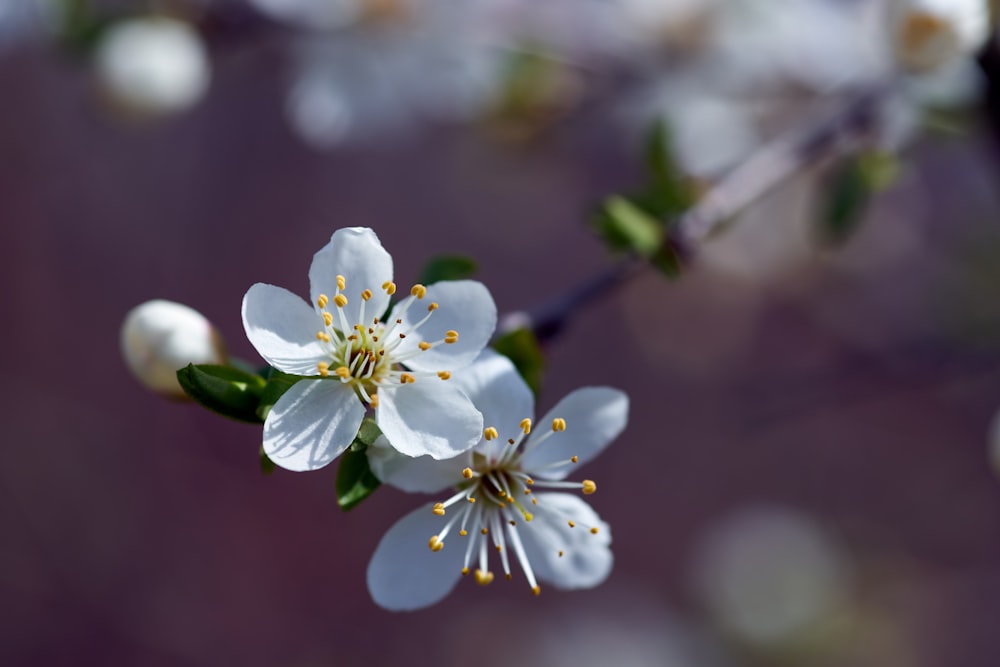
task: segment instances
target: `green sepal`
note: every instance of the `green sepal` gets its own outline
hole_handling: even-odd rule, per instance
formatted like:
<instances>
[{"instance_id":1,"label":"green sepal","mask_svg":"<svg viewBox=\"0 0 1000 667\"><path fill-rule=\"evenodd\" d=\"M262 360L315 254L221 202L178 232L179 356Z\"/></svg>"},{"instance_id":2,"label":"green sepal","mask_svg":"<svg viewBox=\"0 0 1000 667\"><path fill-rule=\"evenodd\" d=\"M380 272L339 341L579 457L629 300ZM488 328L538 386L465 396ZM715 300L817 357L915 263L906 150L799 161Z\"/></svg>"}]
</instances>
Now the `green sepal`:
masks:
<instances>
[{"instance_id":1,"label":"green sepal","mask_svg":"<svg viewBox=\"0 0 1000 667\"><path fill-rule=\"evenodd\" d=\"M545 359L540 345L535 335L530 329L520 328L509 331L496 339L491 345L497 352L509 358L519 373L531 389L536 397L540 394L545 368Z\"/></svg>"},{"instance_id":2,"label":"green sepal","mask_svg":"<svg viewBox=\"0 0 1000 667\"><path fill-rule=\"evenodd\" d=\"M338 504L342 510L349 511L373 493L382 484L370 469L366 452L367 447L373 443L381 433L374 421L367 417L362 423L358 434L350 447L341 454L335 485Z\"/></svg>"},{"instance_id":3,"label":"green sepal","mask_svg":"<svg viewBox=\"0 0 1000 667\"><path fill-rule=\"evenodd\" d=\"M262 445L259 450L260 465L261 471L264 475L271 475L275 470L277 466L267 455L264 450Z\"/></svg>"},{"instance_id":4,"label":"green sepal","mask_svg":"<svg viewBox=\"0 0 1000 667\"><path fill-rule=\"evenodd\" d=\"M258 405L266 383L262 377L230 366L204 364L198 365L190 364L176 372L178 380L186 394L199 404L212 411L235 420L260 424L263 420L257 414Z\"/></svg>"},{"instance_id":5,"label":"green sepal","mask_svg":"<svg viewBox=\"0 0 1000 667\"><path fill-rule=\"evenodd\" d=\"M438 255L430 259L425 265L418 282L427 285L442 281L467 279L475 275L478 269L477 263L471 257L460 255Z\"/></svg>"},{"instance_id":6,"label":"green sepal","mask_svg":"<svg viewBox=\"0 0 1000 667\"><path fill-rule=\"evenodd\" d=\"M266 383L260 395L259 403L256 408L256 414L260 422L264 421L273 406L288 389L297 382L306 378L301 376L287 374L271 367L266 367L263 374L266 379Z\"/></svg>"}]
</instances>

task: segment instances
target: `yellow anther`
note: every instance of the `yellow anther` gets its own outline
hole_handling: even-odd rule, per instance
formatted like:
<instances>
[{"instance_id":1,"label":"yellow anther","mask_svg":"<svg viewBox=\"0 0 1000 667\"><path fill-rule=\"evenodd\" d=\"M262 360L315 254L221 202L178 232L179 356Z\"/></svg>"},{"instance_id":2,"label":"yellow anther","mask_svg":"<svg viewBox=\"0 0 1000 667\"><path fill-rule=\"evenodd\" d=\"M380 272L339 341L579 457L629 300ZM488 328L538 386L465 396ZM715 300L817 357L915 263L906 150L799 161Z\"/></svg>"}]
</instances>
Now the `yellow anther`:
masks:
<instances>
[{"instance_id":1,"label":"yellow anther","mask_svg":"<svg viewBox=\"0 0 1000 667\"><path fill-rule=\"evenodd\" d=\"M507 581L511 581L512 579L512 575L511 573L507 573L506 572L505 577Z\"/></svg>"},{"instance_id":2,"label":"yellow anther","mask_svg":"<svg viewBox=\"0 0 1000 667\"><path fill-rule=\"evenodd\" d=\"M519 425L524 434L526 435L530 433L532 424L532 420L530 418L526 418L521 421Z\"/></svg>"},{"instance_id":3,"label":"yellow anther","mask_svg":"<svg viewBox=\"0 0 1000 667\"><path fill-rule=\"evenodd\" d=\"M487 441L493 440L499 437L498 432L496 428L491 426L484 429L484 436Z\"/></svg>"},{"instance_id":4,"label":"yellow anther","mask_svg":"<svg viewBox=\"0 0 1000 667\"><path fill-rule=\"evenodd\" d=\"M349 302L346 296L342 294L337 294L334 298L334 303L339 307L344 307Z\"/></svg>"},{"instance_id":5,"label":"yellow anther","mask_svg":"<svg viewBox=\"0 0 1000 667\"><path fill-rule=\"evenodd\" d=\"M319 362L317 365L318 373L319 371L320 376L324 377L328 376L329 372L329 364L325 362Z\"/></svg>"},{"instance_id":6,"label":"yellow anther","mask_svg":"<svg viewBox=\"0 0 1000 667\"><path fill-rule=\"evenodd\" d=\"M595 482L591 480L583 480L582 485L582 492L589 495L595 493L597 488Z\"/></svg>"},{"instance_id":7,"label":"yellow anther","mask_svg":"<svg viewBox=\"0 0 1000 667\"><path fill-rule=\"evenodd\" d=\"M440 551L444 547L443 541L439 539L438 535L433 535L429 540L428 544L430 549L434 552Z\"/></svg>"},{"instance_id":8,"label":"yellow anther","mask_svg":"<svg viewBox=\"0 0 1000 667\"><path fill-rule=\"evenodd\" d=\"M326 326L331 326L333 322L333 317L330 312L324 311L322 315Z\"/></svg>"},{"instance_id":9,"label":"yellow anther","mask_svg":"<svg viewBox=\"0 0 1000 667\"><path fill-rule=\"evenodd\" d=\"M463 567L461 571L461 572L463 576L467 576L468 575L470 571L468 567Z\"/></svg>"},{"instance_id":10,"label":"yellow anther","mask_svg":"<svg viewBox=\"0 0 1000 667\"><path fill-rule=\"evenodd\" d=\"M339 289L341 290L345 289L346 285L346 281L343 275L336 275L336 281Z\"/></svg>"},{"instance_id":11,"label":"yellow anther","mask_svg":"<svg viewBox=\"0 0 1000 667\"><path fill-rule=\"evenodd\" d=\"M524 516L526 522L530 522L534 519L533 514L526 512L525 511Z\"/></svg>"},{"instance_id":12,"label":"yellow anther","mask_svg":"<svg viewBox=\"0 0 1000 667\"><path fill-rule=\"evenodd\" d=\"M320 331L322 332L317 332L316 336L318 340L320 340L329 343L331 339L329 335L327 333Z\"/></svg>"},{"instance_id":13,"label":"yellow anther","mask_svg":"<svg viewBox=\"0 0 1000 667\"><path fill-rule=\"evenodd\" d=\"M524 490L524 494L526 495L530 495L531 493L531 489L525 488Z\"/></svg>"},{"instance_id":14,"label":"yellow anther","mask_svg":"<svg viewBox=\"0 0 1000 667\"><path fill-rule=\"evenodd\" d=\"M335 371L336 375L344 379L350 379L351 375L349 368L345 366L339 366Z\"/></svg>"},{"instance_id":15,"label":"yellow anther","mask_svg":"<svg viewBox=\"0 0 1000 667\"><path fill-rule=\"evenodd\" d=\"M570 520L568 521L568 525L570 528L574 528L576 524L575 523L574 521Z\"/></svg>"},{"instance_id":16,"label":"yellow anther","mask_svg":"<svg viewBox=\"0 0 1000 667\"><path fill-rule=\"evenodd\" d=\"M599 531L598 527L595 526L590 529L590 533L593 534L597 534L600 532Z\"/></svg>"},{"instance_id":17,"label":"yellow anther","mask_svg":"<svg viewBox=\"0 0 1000 667\"><path fill-rule=\"evenodd\" d=\"M578 461L578 456L575 456L575 455L571 457L570 460L573 463L577 463Z\"/></svg>"},{"instance_id":18,"label":"yellow anther","mask_svg":"<svg viewBox=\"0 0 1000 667\"><path fill-rule=\"evenodd\" d=\"M421 284L415 284L411 289L410 293L418 299L422 299L426 294L427 290L425 286Z\"/></svg>"},{"instance_id":19,"label":"yellow anther","mask_svg":"<svg viewBox=\"0 0 1000 667\"><path fill-rule=\"evenodd\" d=\"M563 557L564 553L563 549L558 551L558 556L561 557Z\"/></svg>"},{"instance_id":20,"label":"yellow anther","mask_svg":"<svg viewBox=\"0 0 1000 667\"><path fill-rule=\"evenodd\" d=\"M488 528L484 527L480 531L482 535L487 535L489 532Z\"/></svg>"},{"instance_id":21,"label":"yellow anther","mask_svg":"<svg viewBox=\"0 0 1000 667\"><path fill-rule=\"evenodd\" d=\"M507 495L505 491L500 490L499 492L498 490L498 494L501 499L506 497Z\"/></svg>"},{"instance_id":22,"label":"yellow anther","mask_svg":"<svg viewBox=\"0 0 1000 667\"><path fill-rule=\"evenodd\" d=\"M440 516L444 516L446 513L443 503L438 502L434 505L432 510L434 514Z\"/></svg>"},{"instance_id":23,"label":"yellow anther","mask_svg":"<svg viewBox=\"0 0 1000 667\"><path fill-rule=\"evenodd\" d=\"M379 404L378 397L377 393L372 393L370 397L370 404L373 408L377 408Z\"/></svg>"},{"instance_id":24,"label":"yellow anther","mask_svg":"<svg viewBox=\"0 0 1000 667\"><path fill-rule=\"evenodd\" d=\"M445 333L444 342L447 344L453 344L457 342L459 338L458 332L454 330L450 330Z\"/></svg>"},{"instance_id":25,"label":"yellow anther","mask_svg":"<svg viewBox=\"0 0 1000 667\"><path fill-rule=\"evenodd\" d=\"M468 467L467 467L462 470L462 474L464 478L469 479L473 478L473 471Z\"/></svg>"},{"instance_id":26,"label":"yellow anther","mask_svg":"<svg viewBox=\"0 0 1000 667\"><path fill-rule=\"evenodd\" d=\"M459 532L459 535L464 537L465 536L469 535L468 534L467 530L463 529L462 528Z\"/></svg>"},{"instance_id":27,"label":"yellow anther","mask_svg":"<svg viewBox=\"0 0 1000 667\"><path fill-rule=\"evenodd\" d=\"M329 300L326 294L319 294L317 301L317 305L320 309L325 308Z\"/></svg>"},{"instance_id":28,"label":"yellow anther","mask_svg":"<svg viewBox=\"0 0 1000 667\"><path fill-rule=\"evenodd\" d=\"M532 485L535 483L533 479L529 477L530 478L525 478L525 483L528 485Z\"/></svg>"},{"instance_id":29,"label":"yellow anther","mask_svg":"<svg viewBox=\"0 0 1000 667\"><path fill-rule=\"evenodd\" d=\"M475 572L475 578L477 583L484 586L490 584L494 579L494 573L487 571L485 572L481 570L477 569Z\"/></svg>"},{"instance_id":30,"label":"yellow anther","mask_svg":"<svg viewBox=\"0 0 1000 667\"><path fill-rule=\"evenodd\" d=\"M531 589L533 594L536 596L540 595L541 590L540 586L536 585Z\"/></svg>"},{"instance_id":31,"label":"yellow anther","mask_svg":"<svg viewBox=\"0 0 1000 667\"><path fill-rule=\"evenodd\" d=\"M555 432L566 431L566 421L562 418L554 418L552 424L552 430Z\"/></svg>"},{"instance_id":32,"label":"yellow anther","mask_svg":"<svg viewBox=\"0 0 1000 667\"><path fill-rule=\"evenodd\" d=\"M421 341L418 345L419 349L423 351L427 351L427 350L431 349L432 345L429 343L425 341Z\"/></svg>"},{"instance_id":33,"label":"yellow anther","mask_svg":"<svg viewBox=\"0 0 1000 667\"><path fill-rule=\"evenodd\" d=\"M495 549L498 553L502 552L502 546L498 544L496 546L495 544Z\"/></svg>"},{"instance_id":34,"label":"yellow anther","mask_svg":"<svg viewBox=\"0 0 1000 667\"><path fill-rule=\"evenodd\" d=\"M537 498L532 498L531 501L533 505L537 505L538 503Z\"/></svg>"},{"instance_id":35,"label":"yellow anther","mask_svg":"<svg viewBox=\"0 0 1000 667\"><path fill-rule=\"evenodd\" d=\"M448 371L439 371L437 374L440 379L443 380L447 380L451 378L451 373Z\"/></svg>"},{"instance_id":36,"label":"yellow anther","mask_svg":"<svg viewBox=\"0 0 1000 667\"><path fill-rule=\"evenodd\" d=\"M373 294L370 289L366 289L361 292L361 297L364 301L368 301L371 297L372 299Z\"/></svg>"},{"instance_id":37,"label":"yellow anther","mask_svg":"<svg viewBox=\"0 0 1000 667\"><path fill-rule=\"evenodd\" d=\"M412 374L406 373L402 373L400 376L400 380L401 384L415 383L415 378Z\"/></svg>"},{"instance_id":38,"label":"yellow anther","mask_svg":"<svg viewBox=\"0 0 1000 667\"><path fill-rule=\"evenodd\" d=\"M436 302L431 302L428 306L427 308L429 312L433 312L439 308L439 304Z\"/></svg>"},{"instance_id":39,"label":"yellow anther","mask_svg":"<svg viewBox=\"0 0 1000 667\"><path fill-rule=\"evenodd\" d=\"M476 498L472 496L469 496L468 498L468 502L470 503L474 503L476 502Z\"/></svg>"}]
</instances>

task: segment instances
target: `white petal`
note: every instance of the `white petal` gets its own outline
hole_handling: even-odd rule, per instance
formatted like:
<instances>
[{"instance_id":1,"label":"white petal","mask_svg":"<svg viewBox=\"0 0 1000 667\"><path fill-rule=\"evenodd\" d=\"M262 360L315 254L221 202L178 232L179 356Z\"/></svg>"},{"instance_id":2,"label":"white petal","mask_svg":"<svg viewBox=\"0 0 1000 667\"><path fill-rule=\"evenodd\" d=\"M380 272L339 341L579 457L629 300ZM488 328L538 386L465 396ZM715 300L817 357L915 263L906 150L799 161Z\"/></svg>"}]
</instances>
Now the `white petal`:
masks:
<instances>
[{"instance_id":1,"label":"white petal","mask_svg":"<svg viewBox=\"0 0 1000 667\"><path fill-rule=\"evenodd\" d=\"M307 471L319 469L327 465L350 445L357 434L365 413L364 407L352 389L334 380L302 380L291 387L272 408L265 421L263 437L264 452L276 464L291 471Z\"/></svg>"},{"instance_id":2,"label":"white petal","mask_svg":"<svg viewBox=\"0 0 1000 667\"><path fill-rule=\"evenodd\" d=\"M521 461L523 468L539 477L551 479L562 479L573 469L569 465L544 472L538 472L544 465L578 456L579 465L593 458L621 433L627 422L629 402L627 395L622 391L607 387L585 387L574 391L565 397L533 426L533 439L542 434L542 429L551 429L552 419L561 418L566 421L566 430L550 434L547 439L536 447L531 447L531 441Z\"/></svg>"},{"instance_id":3,"label":"white petal","mask_svg":"<svg viewBox=\"0 0 1000 667\"><path fill-rule=\"evenodd\" d=\"M370 323L373 317L382 317L391 299L381 285L392 280L393 272L392 258L384 249L375 233L370 228L341 228L332 235L330 242L315 254L309 272L311 298L314 305L322 293L332 299L337 289L336 276L344 275L346 285L343 292L349 301L343 309L348 321L352 325L360 323L360 310L363 302L366 321ZM372 298L364 303L360 294L366 289L372 291ZM335 306L329 305L328 310L332 310ZM335 327L339 319L335 317Z\"/></svg>"},{"instance_id":4,"label":"white petal","mask_svg":"<svg viewBox=\"0 0 1000 667\"><path fill-rule=\"evenodd\" d=\"M427 456L412 457L401 454L392 447L385 436L379 438L366 450L371 470L380 481L407 492L424 493L436 493L464 481L461 470L471 464L468 455L460 455L454 458L439 461Z\"/></svg>"},{"instance_id":5,"label":"white petal","mask_svg":"<svg viewBox=\"0 0 1000 667\"><path fill-rule=\"evenodd\" d=\"M453 534L446 537L444 549L432 553L428 545L429 539L440 532L444 526L446 519L433 514L431 505L426 505L399 520L382 538L368 566L367 575L368 588L375 602L384 608L395 611L407 611L429 606L443 599L454 587L461 575L465 543L463 539Z\"/></svg>"},{"instance_id":6,"label":"white petal","mask_svg":"<svg viewBox=\"0 0 1000 667\"><path fill-rule=\"evenodd\" d=\"M284 372L297 375L318 375L317 363L325 358L324 352L315 334L324 329L323 320L301 298L282 288L258 282L250 288L244 297L242 307L242 318L247 337L258 352L269 364Z\"/></svg>"},{"instance_id":7,"label":"white petal","mask_svg":"<svg viewBox=\"0 0 1000 667\"><path fill-rule=\"evenodd\" d=\"M489 426L497 428L502 440L517 436L521 420L534 417L534 398L530 389L521 377L509 359L489 349L485 349L473 364L453 374L451 380L467 394L474 404L483 414L484 427Z\"/></svg>"},{"instance_id":8,"label":"white petal","mask_svg":"<svg viewBox=\"0 0 1000 667\"><path fill-rule=\"evenodd\" d=\"M379 406L376 411L376 422L394 449L408 456L419 456L428 455L437 460L451 458L473 447L482 437L483 424L482 416L462 390L446 381L432 377L418 379L416 383L404 385L379 391Z\"/></svg>"},{"instance_id":9,"label":"white petal","mask_svg":"<svg viewBox=\"0 0 1000 667\"><path fill-rule=\"evenodd\" d=\"M488 289L480 282L467 280L457 281L445 281L428 286L426 296L412 304L406 313L401 316L404 331L427 315L425 304L436 303L438 307L425 324L407 338L399 348L399 353L416 350L420 341L433 342L444 339L446 332L450 330L458 331L458 342L451 344L441 344L406 361L406 365L417 370L437 371L442 370L453 371L472 363L488 343L495 330L497 318L496 306Z\"/></svg>"},{"instance_id":10,"label":"white petal","mask_svg":"<svg viewBox=\"0 0 1000 667\"><path fill-rule=\"evenodd\" d=\"M561 589L589 588L601 584L610 573L613 563L610 528L585 501L575 495L562 493L537 494L538 505L533 508L534 516L533 521L520 524L524 548L532 568L539 579L546 581ZM591 526L599 529L597 535L590 532ZM568 520L575 521L576 527L569 527Z\"/></svg>"}]
</instances>

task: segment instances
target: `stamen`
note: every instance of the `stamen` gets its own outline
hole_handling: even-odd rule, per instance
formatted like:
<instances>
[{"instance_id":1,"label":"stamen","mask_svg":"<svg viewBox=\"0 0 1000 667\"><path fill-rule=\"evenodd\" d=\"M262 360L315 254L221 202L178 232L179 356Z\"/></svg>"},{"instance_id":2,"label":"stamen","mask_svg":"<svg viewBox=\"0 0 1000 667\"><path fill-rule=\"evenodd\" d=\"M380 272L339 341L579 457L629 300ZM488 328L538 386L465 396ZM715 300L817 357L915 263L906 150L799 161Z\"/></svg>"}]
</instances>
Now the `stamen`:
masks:
<instances>
[{"instance_id":1,"label":"stamen","mask_svg":"<svg viewBox=\"0 0 1000 667\"><path fill-rule=\"evenodd\" d=\"M583 480L582 492L587 495L595 493L597 488L595 482L591 480Z\"/></svg>"},{"instance_id":2,"label":"stamen","mask_svg":"<svg viewBox=\"0 0 1000 667\"><path fill-rule=\"evenodd\" d=\"M336 275L336 281L339 289L341 290L345 289L346 285L346 281L343 275Z\"/></svg>"},{"instance_id":3,"label":"stamen","mask_svg":"<svg viewBox=\"0 0 1000 667\"><path fill-rule=\"evenodd\" d=\"M433 535L429 540L428 545L432 552L437 552L443 549L444 543L439 539L438 535Z\"/></svg>"},{"instance_id":4,"label":"stamen","mask_svg":"<svg viewBox=\"0 0 1000 667\"><path fill-rule=\"evenodd\" d=\"M437 374L440 379L442 380L446 380L450 379L451 375L452 374L448 371L439 371Z\"/></svg>"},{"instance_id":5,"label":"stamen","mask_svg":"<svg viewBox=\"0 0 1000 667\"><path fill-rule=\"evenodd\" d=\"M382 289L391 297L396 291L396 285L391 281L387 281L382 284Z\"/></svg>"},{"instance_id":6,"label":"stamen","mask_svg":"<svg viewBox=\"0 0 1000 667\"><path fill-rule=\"evenodd\" d=\"M347 297L342 294L338 294L333 298L334 302L337 306L341 308L347 305L348 301Z\"/></svg>"},{"instance_id":7,"label":"stamen","mask_svg":"<svg viewBox=\"0 0 1000 667\"><path fill-rule=\"evenodd\" d=\"M475 573L476 582L480 585L484 586L490 584L494 579L494 574L488 571L484 571L478 568Z\"/></svg>"},{"instance_id":8,"label":"stamen","mask_svg":"<svg viewBox=\"0 0 1000 667\"><path fill-rule=\"evenodd\" d=\"M322 314L326 326L331 326L333 322L333 317L331 313L324 311Z\"/></svg>"},{"instance_id":9,"label":"stamen","mask_svg":"<svg viewBox=\"0 0 1000 667\"><path fill-rule=\"evenodd\" d=\"M328 376L329 372L329 364L325 362L319 362L317 365L318 373L319 371L320 376L324 377Z\"/></svg>"},{"instance_id":10,"label":"stamen","mask_svg":"<svg viewBox=\"0 0 1000 667\"><path fill-rule=\"evenodd\" d=\"M566 430L566 421L562 418L554 418L552 424L552 428L553 432L560 432Z\"/></svg>"},{"instance_id":11,"label":"stamen","mask_svg":"<svg viewBox=\"0 0 1000 667\"><path fill-rule=\"evenodd\" d=\"M427 309L429 312L433 312L435 310L439 308L439 304L436 302L432 302L428 305Z\"/></svg>"},{"instance_id":12,"label":"stamen","mask_svg":"<svg viewBox=\"0 0 1000 667\"><path fill-rule=\"evenodd\" d=\"M378 408L379 405L378 396L376 393L372 393L370 397L369 402L373 409L374 408Z\"/></svg>"},{"instance_id":13,"label":"stamen","mask_svg":"<svg viewBox=\"0 0 1000 667\"><path fill-rule=\"evenodd\" d=\"M329 300L325 294L319 294L317 301L317 306L321 309L325 308Z\"/></svg>"},{"instance_id":14,"label":"stamen","mask_svg":"<svg viewBox=\"0 0 1000 667\"><path fill-rule=\"evenodd\" d=\"M467 467L462 470L462 474L464 478L469 479L473 478L473 472L471 468Z\"/></svg>"},{"instance_id":15,"label":"stamen","mask_svg":"<svg viewBox=\"0 0 1000 667\"><path fill-rule=\"evenodd\" d=\"M361 296L364 301L368 301L372 298L373 294L370 289L366 289L362 291Z\"/></svg>"},{"instance_id":16,"label":"stamen","mask_svg":"<svg viewBox=\"0 0 1000 667\"><path fill-rule=\"evenodd\" d=\"M541 590L540 586L536 585L532 588L532 593L536 596L540 595Z\"/></svg>"},{"instance_id":17,"label":"stamen","mask_svg":"<svg viewBox=\"0 0 1000 667\"><path fill-rule=\"evenodd\" d=\"M421 284L415 284L411 289L411 295L416 297L418 299L422 299L426 294L427 290L425 286Z\"/></svg>"},{"instance_id":18,"label":"stamen","mask_svg":"<svg viewBox=\"0 0 1000 667\"><path fill-rule=\"evenodd\" d=\"M590 532L591 534L595 534L595 535L599 533L599 531L598 527L594 526L595 527L591 527Z\"/></svg>"},{"instance_id":19,"label":"stamen","mask_svg":"<svg viewBox=\"0 0 1000 667\"><path fill-rule=\"evenodd\" d=\"M568 520L568 526L571 528L575 528L576 525L574 521L570 520Z\"/></svg>"},{"instance_id":20,"label":"stamen","mask_svg":"<svg viewBox=\"0 0 1000 667\"><path fill-rule=\"evenodd\" d=\"M459 338L458 332L454 330L448 330L445 335L444 342L447 344L453 344L457 342Z\"/></svg>"},{"instance_id":21,"label":"stamen","mask_svg":"<svg viewBox=\"0 0 1000 667\"><path fill-rule=\"evenodd\" d=\"M426 351L432 348L431 344L425 341L421 341L418 345L419 349L423 351Z\"/></svg>"},{"instance_id":22,"label":"stamen","mask_svg":"<svg viewBox=\"0 0 1000 667\"><path fill-rule=\"evenodd\" d=\"M439 502L434 505L432 510L435 515L442 516L446 515L446 511L443 503Z\"/></svg>"},{"instance_id":23,"label":"stamen","mask_svg":"<svg viewBox=\"0 0 1000 667\"><path fill-rule=\"evenodd\" d=\"M317 339L327 343L331 342L331 337L325 332L319 331L316 335Z\"/></svg>"},{"instance_id":24,"label":"stamen","mask_svg":"<svg viewBox=\"0 0 1000 667\"><path fill-rule=\"evenodd\" d=\"M400 373L400 380L401 384L415 383L416 379L412 374L408 373Z\"/></svg>"},{"instance_id":25,"label":"stamen","mask_svg":"<svg viewBox=\"0 0 1000 667\"><path fill-rule=\"evenodd\" d=\"M526 418L521 421L519 425L521 429L525 435L529 434L531 431L532 421L530 418Z\"/></svg>"},{"instance_id":26,"label":"stamen","mask_svg":"<svg viewBox=\"0 0 1000 667\"><path fill-rule=\"evenodd\" d=\"M487 441L493 440L499 437L498 432L496 428L491 426L484 429L484 436Z\"/></svg>"},{"instance_id":27,"label":"stamen","mask_svg":"<svg viewBox=\"0 0 1000 667\"><path fill-rule=\"evenodd\" d=\"M335 370L335 374L344 379L349 379L351 376L351 372L349 368L345 366L340 366Z\"/></svg>"}]
</instances>

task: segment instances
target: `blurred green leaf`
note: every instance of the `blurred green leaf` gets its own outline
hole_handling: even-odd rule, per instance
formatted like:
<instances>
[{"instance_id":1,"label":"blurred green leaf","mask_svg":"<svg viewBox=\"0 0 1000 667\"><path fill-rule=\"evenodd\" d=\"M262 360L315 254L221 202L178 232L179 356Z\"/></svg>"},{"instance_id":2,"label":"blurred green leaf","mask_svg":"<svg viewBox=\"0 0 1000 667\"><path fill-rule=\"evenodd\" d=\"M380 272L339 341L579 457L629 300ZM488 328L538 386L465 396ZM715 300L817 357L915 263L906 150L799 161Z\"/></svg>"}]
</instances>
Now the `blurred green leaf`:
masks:
<instances>
[{"instance_id":1,"label":"blurred green leaf","mask_svg":"<svg viewBox=\"0 0 1000 667\"><path fill-rule=\"evenodd\" d=\"M649 257L656 253L664 241L664 230L660 222L627 199L619 196L613 196L606 201L604 206L606 230L611 238L619 239L628 249L632 250L645 257Z\"/></svg>"},{"instance_id":2,"label":"blurred green leaf","mask_svg":"<svg viewBox=\"0 0 1000 667\"><path fill-rule=\"evenodd\" d=\"M898 156L886 151L869 151L858 155L859 167L869 190L873 192L881 192L890 188L898 181L901 170L901 165Z\"/></svg>"},{"instance_id":3,"label":"blurred green leaf","mask_svg":"<svg viewBox=\"0 0 1000 667\"><path fill-rule=\"evenodd\" d=\"M537 397L541 390L545 367L545 359L536 336L528 328L520 328L509 331L495 340L492 345L497 352L509 358L522 377Z\"/></svg>"},{"instance_id":4,"label":"blurred green leaf","mask_svg":"<svg viewBox=\"0 0 1000 667\"><path fill-rule=\"evenodd\" d=\"M176 372L182 388L191 398L204 407L221 415L244 422L261 423L262 419L256 414L261 395L266 385L265 381L262 377L228 366L190 364Z\"/></svg>"},{"instance_id":5,"label":"blurred green leaf","mask_svg":"<svg viewBox=\"0 0 1000 667\"><path fill-rule=\"evenodd\" d=\"M466 279L474 275L478 269L477 263L470 257L459 255L439 255L430 259L425 266L418 282L427 285L441 281Z\"/></svg>"},{"instance_id":6,"label":"blurred green leaf","mask_svg":"<svg viewBox=\"0 0 1000 667\"><path fill-rule=\"evenodd\" d=\"M276 468L276 464L270 459L264 451L263 446L261 446L259 452L261 472L265 475L271 475Z\"/></svg>"},{"instance_id":7,"label":"blurred green leaf","mask_svg":"<svg viewBox=\"0 0 1000 667\"><path fill-rule=\"evenodd\" d=\"M345 511L350 510L371 495L382 484L371 471L365 449L382 433L371 418L366 418L362 423L359 433L350 447L341 456L335 486L338 505Z\"/></svg>"},{"instance_id":8,"label":"blurred green leaf","mask_svg":"<svg viewBox=\"0 0 1000 667\"><path fill-rule=\"evenodd\" d=\"M819 223L820 241L830 245L840 245L846 242L859 227L869 206L872 193L859 159L855 156L845 160L837 167L830 177L824 200L821 204Z\"/></svg>"}]
</instances>

